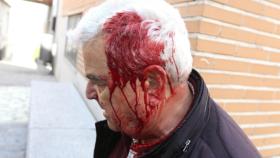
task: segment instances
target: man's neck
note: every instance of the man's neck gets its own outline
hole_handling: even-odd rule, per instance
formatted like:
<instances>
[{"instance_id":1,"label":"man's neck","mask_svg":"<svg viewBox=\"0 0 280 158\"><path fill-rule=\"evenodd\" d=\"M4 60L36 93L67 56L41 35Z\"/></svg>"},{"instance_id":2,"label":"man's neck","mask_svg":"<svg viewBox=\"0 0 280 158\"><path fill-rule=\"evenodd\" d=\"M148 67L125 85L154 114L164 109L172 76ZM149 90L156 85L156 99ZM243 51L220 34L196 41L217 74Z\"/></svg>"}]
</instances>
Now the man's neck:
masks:
<instances>
[{"instance_id":1,"label":"man's neck","mask_svg":"<svg viewBox=\"0 0 280 158\"><path fill-rule=\"evenodd\" d=\"M162 131L163 135L168 135L174 131L179 125L183 119L184 119L188 112L191 107L193 96L192 92L189 87L187 83L185 83L180 85L175 88L175 94L167 99L166 103L163 108L161 119L159 122L159 129Z\"/></svg>"}]
</instances>

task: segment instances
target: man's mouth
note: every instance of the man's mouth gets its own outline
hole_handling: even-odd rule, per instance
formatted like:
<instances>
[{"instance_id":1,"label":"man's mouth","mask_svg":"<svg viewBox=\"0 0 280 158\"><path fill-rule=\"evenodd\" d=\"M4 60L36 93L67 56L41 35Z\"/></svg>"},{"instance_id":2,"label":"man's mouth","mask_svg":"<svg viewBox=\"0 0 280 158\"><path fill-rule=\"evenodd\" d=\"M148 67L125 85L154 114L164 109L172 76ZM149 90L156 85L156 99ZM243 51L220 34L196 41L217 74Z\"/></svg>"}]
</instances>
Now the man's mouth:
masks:
<instances>
[{"instance_id":1,"label":"man's mouth","mask_svg":"<svg viewBox=\"0 0 280 158\"><path fill-rule=\"evenodd\" d=\"M105 111L104 110L103 115L106 119L107 118L109 117L107 112Z\"/></svg>"}]
</instances>

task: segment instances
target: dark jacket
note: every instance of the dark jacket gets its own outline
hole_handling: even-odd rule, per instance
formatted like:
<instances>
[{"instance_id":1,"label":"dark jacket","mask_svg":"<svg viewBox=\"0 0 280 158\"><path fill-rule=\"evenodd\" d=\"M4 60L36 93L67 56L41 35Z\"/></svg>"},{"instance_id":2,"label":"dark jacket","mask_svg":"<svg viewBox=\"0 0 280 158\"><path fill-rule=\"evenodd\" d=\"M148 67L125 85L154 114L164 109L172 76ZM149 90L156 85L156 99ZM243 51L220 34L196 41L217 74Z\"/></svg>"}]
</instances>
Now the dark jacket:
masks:
<instances>
[{"instance_id":1,"label":"dark jacket","mask_svg":"<svg viewBox=\"0 0 280 158\"><path fill-rule=\"evenodd\" d=\"M186 117L181 127L176 130L169 138L169 139L158 145L147 153L142 157L149 158L260 158L261 156L244 133L228 114L217 105L210 97L206 86L200 75L194 69L190 76L189 81L194 85L195 95L192 108ZM107 158L120 138L121 138L121 134L110 130L107 125L106 121L96 123L97 137L94 155L95 158Z\"/></svg>"}]
</instances>

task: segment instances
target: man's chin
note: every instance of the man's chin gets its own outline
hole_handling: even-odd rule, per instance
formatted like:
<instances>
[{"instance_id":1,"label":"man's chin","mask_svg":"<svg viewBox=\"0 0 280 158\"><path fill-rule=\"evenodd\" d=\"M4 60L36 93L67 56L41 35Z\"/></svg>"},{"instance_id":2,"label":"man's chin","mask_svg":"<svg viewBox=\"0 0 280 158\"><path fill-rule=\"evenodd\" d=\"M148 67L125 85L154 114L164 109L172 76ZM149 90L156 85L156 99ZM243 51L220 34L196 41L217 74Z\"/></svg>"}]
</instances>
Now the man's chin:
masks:
<instances>
[{"instance_id":1,"label":"man's chin","mask_svg":"<svg viewBox=\"0 0 280 158\"><path fill-rule=\"evenodd\" d=\"M112 123L108 120L107 121L108 127L112 130L116 132L119 132L120 130L120 128L116 125Z\"/></svg>"}]
</instances>

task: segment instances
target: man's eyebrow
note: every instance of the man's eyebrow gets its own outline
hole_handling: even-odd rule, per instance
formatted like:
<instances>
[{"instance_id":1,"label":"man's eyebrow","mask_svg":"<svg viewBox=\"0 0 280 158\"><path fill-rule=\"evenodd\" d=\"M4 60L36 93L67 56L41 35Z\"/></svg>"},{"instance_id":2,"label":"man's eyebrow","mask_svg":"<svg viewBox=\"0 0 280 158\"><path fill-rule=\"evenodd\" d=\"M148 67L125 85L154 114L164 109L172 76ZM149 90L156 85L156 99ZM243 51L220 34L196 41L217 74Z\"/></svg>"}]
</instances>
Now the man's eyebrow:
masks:
<instances>
[{"instance_id":1,"label":"man's eyebrow","mask_svg":"<svg viewBox=\"0 0 280 158\"><path fill-rule=\"evenodd\" d=\"M105 80L106 78L102 76L98 76L90 74L86 75L87 78L91 80L96 80L97 81L101 80Z\"/></svg>"},{"instance_id":2,"label":"man's eyebrow","mask_svg":"<svg viewBox=\"0 0 280 158\"><path fill-rule=\"evenodd\" d=\"M91 80L99 80L101 79L97 76L90 74L86 75L87 78Z\"/></svg>"}]
</instances>

